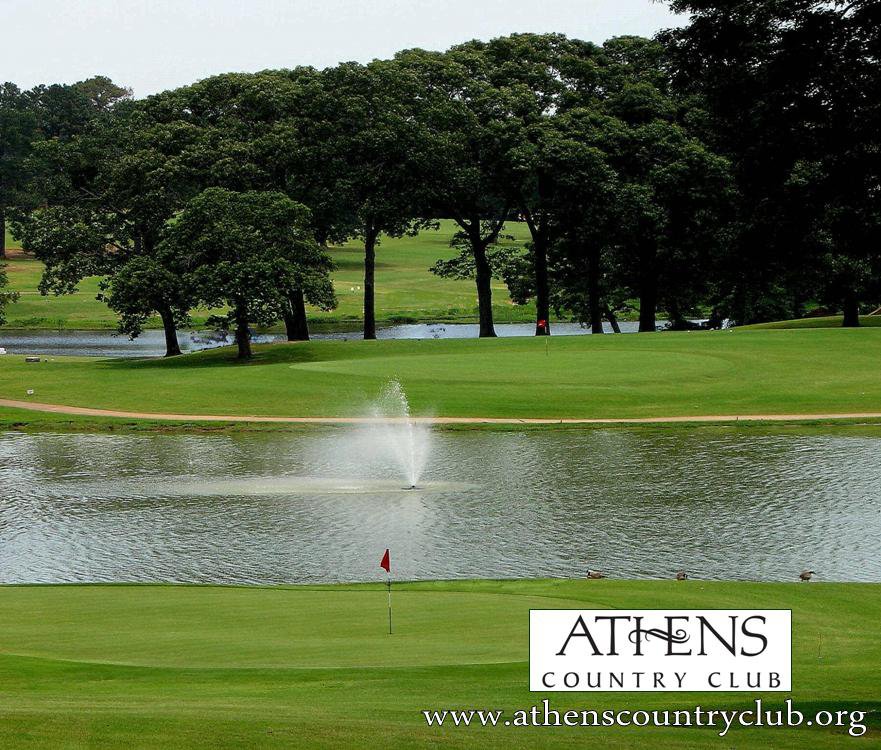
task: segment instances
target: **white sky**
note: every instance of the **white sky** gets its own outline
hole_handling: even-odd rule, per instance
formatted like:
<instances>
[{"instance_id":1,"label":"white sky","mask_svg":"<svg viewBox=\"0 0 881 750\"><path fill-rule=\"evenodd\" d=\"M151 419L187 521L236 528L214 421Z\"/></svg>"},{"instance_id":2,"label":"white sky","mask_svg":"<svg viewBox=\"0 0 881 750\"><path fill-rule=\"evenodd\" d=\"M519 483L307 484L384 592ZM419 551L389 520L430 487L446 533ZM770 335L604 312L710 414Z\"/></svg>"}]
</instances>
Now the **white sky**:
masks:
<instances>
[{"instance_id":1,"label":"white sky","mask_svg":"<svg viewBox=\"0 0 881 750\"><path fill-rule=\"evenodd\" d=\"M350 60L363 62L391 56L400 49L412 47L439 49L474 38L486 39L514 32L557 32L597 42L622 34L650 35L662 28L681 24L664 3L649 0L372 0L0 0L0 80L12 81L26 89L38 83L70 83L103 73L119 84L130 86L138 98L218 73L311 65L323 67Z\"/></svg>"}]
</instances>

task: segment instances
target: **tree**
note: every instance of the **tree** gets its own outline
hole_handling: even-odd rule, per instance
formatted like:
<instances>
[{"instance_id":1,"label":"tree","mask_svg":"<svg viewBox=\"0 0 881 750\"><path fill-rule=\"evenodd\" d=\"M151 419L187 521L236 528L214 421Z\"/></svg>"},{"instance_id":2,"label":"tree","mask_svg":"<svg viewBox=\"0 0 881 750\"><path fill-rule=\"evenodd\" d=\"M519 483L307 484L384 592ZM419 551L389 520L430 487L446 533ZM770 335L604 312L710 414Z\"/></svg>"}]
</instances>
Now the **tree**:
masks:
<instances>
[{"instance_id":1,"label":"tree","mask_svg":"<svg viewBox=\"0 0 881 750\"><path fill-rule=\"evenodd\" d=\"M119 317L118 330L134 338L140 335L146 322L155 315L160 315L165 335L166 357L179 355L181 352L176 334L178 326L189 324L188 310L193 296L184 279L173 271L169 262L164 263L161 254L151 256L134 256L101 281L98 299L104 301Z\"/></svg>"},{"instance_id":2,"label":"tree","mask_svg":"<svg viewBox=\"0 0 881 750\"><path fill-rule=\"evenodd\" d=\"M87 130L95 119L111 111L115 104L128 98L132 92L115 84L107 77L99 76L71 85L38 86L28 91L22 91L12 83L0 84L0 258L5 257L5 229L9 211L27 212L42 201L34 185L34 163L31 158L35 141L50 139L61 141L67 140Z\"/></svg>"},{"instance_id":3,"label":"tree","mask_svg":"<svg viewBox=\"0 0 881 750\"><path fill-rule=\"evenodd\" d=\"M674 0L672 9L690 14L690 24L662 35L670 51L675 85L684 95L700 98L708 116L703 129L716 150L730 158L739 192L731 266L725 269L731 315L742 322L798 313L807 295L828 293L828 272L838 274L836 304L846 307L845 323L856 323L862 271L872 267L877 245L877 192L879 183L878 108L881 6L866 0L794 0L780 3L769 0Z\"/></svg>"},{"instance_id":4,"label":"tree","mask_svg":"<svg viewBox=\"0 0 881 750\"><path fill-rule=\"evenodd\" d=\"M656 331L656 313L659 305L665 308L675 324L682 320L682 310L700 297L702 279L714 250L724 246L723 210L728 192L728 166L725 159L712 153L699 141L691 137L678 125L660 120L627 129L612 161L620 178L621 226L623 251L627 254L626 266L631 285L639 298L639 331Z\"/></svg>"},{"instance_id":5,"label":"tree","mask_svg":"<svg viewBox=\"0 0 881 750\"><path fill-rule=\"evenodd\" d=\"M555 284L554 298L559 313L568 308L579 321L589 323L593 334L603 334L603 317L612 315L612 291L620 276L612 282L610 256L614 254L621 242L621 183L604 146L615 139L622 128L622 122L589 109L576 109L557 117L552 140L545 145L542 169L552 177L553 189L547 199L551 227L549 234L552 239L549 250L552 274Z\"/></svg>"},{"instance_id":6,"label":"tree","mask_svg":"<svg viewBox=\"0 0 881 750\"><path fill-rule=\"evenodd\" d=\"M559 153L552 155L547 151L555 146L555 121L578 91L582 107L589 89L584 86L587 71L594 69L599 62L599 48L590 43L572 40L558 34L517 34L485 42L473 41L455 48L457 52L480 55L485 61L485 66L473 68L477 74L485 74L487 84L506 92L505 100L511 109L505 114L511 126L517 129L517 135L508 139L510 150L499 165L500 188L527 224L531 238L528 248L528 263L532 277L527 284L522 273L527 267L517 262L518 271L511 276L514 266L508 264L506 270L507 280L517 286L518 302L534 295L536 303L536 335L550 335L550 293L548 262L549 249L556 239L552 231L561 224L554 221L552 200L558 175Z\"/></svg>"},{"instance_id":7,"label":"tree","mask_svg":"<svg viewBox=\"0 0 881 750\"><path fill-rule=\"evenodd\" d=\"M250 325L269 325L282 318L289 291L317 276L328 282L326 270L331 263L311 235L309 209L278 192L236 192L221 188L209 188L190 200L183 209L168 225L159 248L164 267L177 269L199 302L209 307L224 305L230 308L228 318L234 326L239 360L251 359Z\"/></svg>"},{"instance_id":8,"label":"tree","mask_svg":"<svg viewBox=\"0 0 881 750\"><path fill-rule=\"evenodd\" d=\"M17 292L6 289L8 281L4 266L0 264L0 325L5 324L5 307L9 304L15 302L19 296Z\"/></svg>"},{"instance_id":9,"label":"tree","mask_svg":"<svg viewBox=\"0 0 881 750\"><path fill-rule=\"evenodd\" d=\"M232 73L215 76L150 99L145 104L150 117L168 127L185 123L199 131L211 157L202 164L197 180L201 188L220 187L238 191L261 190L281 191L310 208L313 232L323 247L329 242L340 242L352 235L357 226L345 181L347 174L339 154L331 146L339 136L334 113L340 107L338 94L325 88L320 74L312 68L300 68L284 71L266 71L255 74ZM324 282L325 274L304 278L304 286L291 288L282 313L288 340L305 340L309 338L306 303L328 310L336 304L332 288Z\"/></svg>"},{"instance_id":10,"label":"tree","mask_svg":"<svg viewBox=\"0 0 881 750\"><path fill-rule=\"evenodd\" d=\"M534 199L530 223L541 232L534 233L526 255L515 254L504 259L502 273L515 303L522 304L534 295L539 300L538 287L543 283L548 286L548 308L552 303L558 314L572 313L580 322L589 322L594 333L603 333L602 319L610 301L608 255L619 240L619 217L618 176L603 148L623 127L622 123L595 110L585 108L572 110L541 121L529 129L535 131L524 145L525 157L518 161L519 148L512 151L512 156L525 172L539 174L541 196ZM537 322L537 336L549 333L546 309L540 308L546 315ZM539 252L545 253L541 261L535 260Z\"/></svg>"},{"instance_id":11,"label":"tree","mask_svg":"<svg viewBox=\"0 0 881 750\"><path fill-rule=\"evenodd\" d=\"M517 130L506 114L510 109L503 92L486 82L486 74L479 70L486 65L480 54L465 50L453 50L445 54L414 50L398 54L396 61L417 76L421 82L422 94L415 103L415 114L426 128L418 155L425 178L426 195L422 215L429 217L450 217L461 229L456 241L473 264L477 290L480 337L494 337L491 283L493 272L487 250L497 241L512 208L499 179L501 167ZM436 268L444 273L443 265Z\"/></svg>"},{"instance_id":12,"label":"tree","mask_svg":"<svg viewBox=\"0 0 881 750\"><path fill-rule=\"evenodd\" d=\"M21 217L15 224L24 247L33 252L45 267L40 287L42 293L66 294L73 292L84 277L96 275L109 277L135 257L156 258L158 241L167 220L196 192L208 164L216 155L200 130L185 122L159 123L149 116L141 103L126 103L96 119L81 133L66 140L55 138L38 143L32 157L38 177L36 184L47 205ZM185 320L188 307L172 292L165 297L178 300L183 309L160 305L156 310L163 322L168 355L180 354L175 321ZM121 330L136 336L141 326L127 327L138 317L122 313ZM141 275L149 268L158 269L161 264L153 262L139 267ZM110 301L111 295L102 293L100 299ZM155 283L158 289L164 276L158 276Z\"/></svg>"},{"instance_id":13,"label":"tree","mask_svg":"<svg viewBox=\"0 0 881 750\"><path fill-rule=\"evenodd\" d=\"M655 331L658 307L665 308L675 326L683 324L683 310L697 303L705 289L710 261L726 251L725 206L731 199L729 164L703 141L693 123L700 120L702 112L694 101L679 97L671 88L664 48L656 42L636 37L619 37L602 45L607 62L603 69L601 110L621 125L610 132L602 147L618 177L618 208L620 265L627 284L639 299L639 331Z\"/></svg>"},{"instance_id":14,"label":"tree","mask_svg":"<svg viewBox=\"0 0 881 750\"><path fill-rule=\"evenodd\" d=\"M413 115L410 103L419 95L419 80L401 65L384 61L376 61L366 66L348 63L323 71L322 81L328 102L318 110L328 119L327 130L329 136L321 141L324 168L337 175L336 191L349 206L348 214L356 219L350 232L364 242L364 339L376 339L375 286L375 266L376 250L382 235L396 237L414 233L430 222L417 219L424 175L419 174L418 160L413 159L425 137L423 126Z\"/></svg>"},{"instance_id":15,"label":"tree","mask_svg":"<svg viewBox=\"0 0 881 750\"><path fill-rule=\"evenodd\" d=\"M26 190L27 184L26 160L31 151L31 143L39 137L36 117L29 107L28 97L13 83L5 83L0 86L0 259L7 257L5 243L8 210L20 202L21 193Z\"/></svg>"}]
</instances>

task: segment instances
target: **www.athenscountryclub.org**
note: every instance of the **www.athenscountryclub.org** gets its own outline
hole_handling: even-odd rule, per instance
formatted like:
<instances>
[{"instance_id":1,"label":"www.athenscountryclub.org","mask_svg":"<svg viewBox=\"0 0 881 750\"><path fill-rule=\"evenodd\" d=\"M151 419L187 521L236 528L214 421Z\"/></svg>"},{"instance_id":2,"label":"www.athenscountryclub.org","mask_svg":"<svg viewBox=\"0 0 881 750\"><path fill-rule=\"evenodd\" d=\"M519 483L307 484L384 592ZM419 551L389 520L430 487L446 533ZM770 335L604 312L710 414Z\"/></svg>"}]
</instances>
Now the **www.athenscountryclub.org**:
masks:
<instances>
[{"instance_id":1,"label":"www.athenscountryclub.org","mask_svg":"<svg viewBox=\"0 0 881 750\"><path fill-rule=\"evenodd\" d=\"M639 710L596 710L592 709L559 711L551 708L548 700L543 700L540 704L508 713L503 710L479 709L442 709L421 711L428 727L605 727L675 727L718 728L719 737L725 737L733 727L846 727L850 737L860 737L866 733L865 711L833 710L819 710L813 713L802 712L794 707L791 699L785 699L783 707L766 708L761 699L756 699L752 708L734 710L694 708L674 710L661 709Z\"/></svg>"}]
</instances>

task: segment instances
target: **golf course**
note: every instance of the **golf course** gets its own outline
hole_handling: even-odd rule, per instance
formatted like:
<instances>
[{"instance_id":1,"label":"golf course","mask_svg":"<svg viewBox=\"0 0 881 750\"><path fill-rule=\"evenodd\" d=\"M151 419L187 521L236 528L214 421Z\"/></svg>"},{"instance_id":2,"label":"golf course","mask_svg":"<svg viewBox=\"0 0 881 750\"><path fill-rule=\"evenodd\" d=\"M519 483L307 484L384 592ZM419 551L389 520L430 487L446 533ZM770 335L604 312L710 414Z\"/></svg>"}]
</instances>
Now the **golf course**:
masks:
<instances>
[{"instance_id":1,"label":"golf course","mask_svg":"<svg viewBox=\"0 0 881 750\"><path fill-rule=\"evenodd\" d=\"M233 350L223 348L170 359L137 360L60 357L29 363L22 357L0 357L0 399L141 413L146 420L153 414L274 417L364 417L367 405L391 378L405 386L413 416L530 419L641 419L708 416L873 414L881 410L881 382L876 375L881 354L881 330L869 328L668 333L652 335L588 336L478 340L317 341L257 347L253 362L236 364ZM71 416L6 408L0 410L0 417L8 424L71 421Z\"/></svg>"},{"instance_id":2,"label":"golf course","mask_svg":"<svg viewBox=\"0 0 881 750\"><path fill-rule=\"evenodd\" d=\"M696 581L472 581L394 584L395 633L387 635L384 585L295 587L127 586L29 586L0 588L0 625L3 631L0 742L5 747L249 748L254 747L474 747L633 747L635 743L657 747L877 747L880 724L876 665L881 657L876 628L881 614L881 591L877 585L712 583ZM807 715L820 710L865 710L866 735L850 738L846 728L733 728L723 740L710 728L428 727L421 712L426 709L504 709L507 715L549 699L555 710L750 708L759 696L769 708L782 706L781 694L543 694L528 692L527 633L529 608L776 608L784 604L793 611L793 705Z\"/></svg>"},{"instance_id":3,"label":"golf course","mask_svg":"<svg viewBox=\"0 0 881 750\"><path fill-rule=\"evenodd\" d=\"M0 750L577 750L824 750L881 748L881 86L881 0L602 0L397 2L47 0L4 4L0 117Z\"/></svg>"}]
</instances>

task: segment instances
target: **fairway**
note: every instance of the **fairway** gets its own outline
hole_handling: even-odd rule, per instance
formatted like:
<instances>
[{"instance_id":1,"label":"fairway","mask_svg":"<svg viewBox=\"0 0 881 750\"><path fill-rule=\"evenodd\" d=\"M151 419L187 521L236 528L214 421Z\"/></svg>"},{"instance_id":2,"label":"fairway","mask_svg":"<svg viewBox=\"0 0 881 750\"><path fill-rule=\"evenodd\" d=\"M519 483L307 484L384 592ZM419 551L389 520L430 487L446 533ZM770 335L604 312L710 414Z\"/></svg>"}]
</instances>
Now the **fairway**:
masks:
<instances>
[{"instance_id":1,"label":"fairway","mask_svg":"<svg viewBox=\"0 0 881 750\"><path fill-rule=\"evenodd\" d=\"M443 417L530 418L642 418L725 415L872 413L881 411L881 379L877 378L881 351L881 332L877 329L820 329L787 331L735 331L480 340L326 341L258 347L255 362L237 365L229 348L164 360L108 360L59 357L32 365L19 356L0 357L0 398L148 413L301 417L368 416L368 406L390 379L398 378L406 390L414 415ZM23 421L64 421L64 415L32 414ZM24 413L7 414L7 421L19 421Z\"/></svg>"},{"instance_id":2,"label":"fairway","mask_svg":"<svg viewBox=\"0 0 881 750\"><path fill-rule=\"evenodd\" d=\"M387 636L384 586L349 586L256 588L169 586L49 586L0 587L0 625L3 633L0 741L3 747L63 747L71 745L183 748L333 747L581 747L600 740L607 747L733 747L840 747L846 740L858 747L877 746L880 703L874 666L881 657L876 625L881 615L881 589L878 585L707 583L698 581L482 581L395 584L395 635ZM472 708L515 710L549 699L553 708L750 708L758 694L540 694L527 691L527 633L529 608L793 608L793 701L800 710L867 710L868 734L856 741L843 729L736 728L722 741L712 729L656 728L427 728L420 712L425 709ZM762 695L768 706L779 706L786 695Z\"/></svg>"},{"instance_id":3,"label":"fairway","mask_svg":"<svg viewBox=\"0 0 881 750\"><path fill-rule=\"evenodd\" d=\"M414 237L383 238L377 250L376 281L376 309L379 323L461 321L476 320L476 295L473 281L444 279L430 273L429 268L439 259L448 259L456 254L448 245L456 229L453 221L443 220L438 231L427 230ZM116 317L105 304L96 300L99 278L86 278L72 295L44 296L37 290L43 267L39 261L16 253L6 264L10 287L21 294L20 300L7 309L8 327L23 329L111 329L116 327ZM363 243L351 241L330 250L337 267L332 276L339 304L338 309L328 312L309 310L310 321L358 329L362 320L364 260ZM504 283L496 279L493 283L494 311L498 322L534 320L534 305L516 306L511 303ZM511 222L503 233L516 239L503 239L500 244L523 243L528 237L528 230L521 222ZM193 326L202 326L212 311L193 310ZM19 243L7 236L7 247L17 247ZM162 328L158 318L150 322L150 327Z\"/></svg>"}]
</instances>

